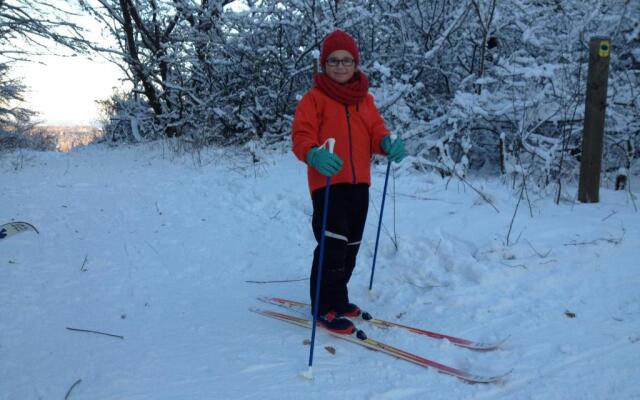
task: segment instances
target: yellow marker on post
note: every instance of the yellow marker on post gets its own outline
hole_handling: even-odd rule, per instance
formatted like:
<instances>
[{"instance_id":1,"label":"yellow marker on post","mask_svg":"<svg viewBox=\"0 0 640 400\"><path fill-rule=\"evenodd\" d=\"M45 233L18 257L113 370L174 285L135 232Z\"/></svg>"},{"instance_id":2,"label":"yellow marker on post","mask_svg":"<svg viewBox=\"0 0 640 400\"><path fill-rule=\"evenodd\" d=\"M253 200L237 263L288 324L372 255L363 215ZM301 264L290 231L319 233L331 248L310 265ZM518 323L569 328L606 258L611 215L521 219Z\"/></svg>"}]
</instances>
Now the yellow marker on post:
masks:
<instances>
[{"instance_id":1,"label":"yellow marker on post","mask_svg":"<svg viewBox=\"0 0 640 400\"><path fill-rule=\"evenodd\" d=\"M599 49L598 53L600 57L609 57L610 53L610 41L606 40L602 40L599 45Z\"/></svg>"}]
</instances>

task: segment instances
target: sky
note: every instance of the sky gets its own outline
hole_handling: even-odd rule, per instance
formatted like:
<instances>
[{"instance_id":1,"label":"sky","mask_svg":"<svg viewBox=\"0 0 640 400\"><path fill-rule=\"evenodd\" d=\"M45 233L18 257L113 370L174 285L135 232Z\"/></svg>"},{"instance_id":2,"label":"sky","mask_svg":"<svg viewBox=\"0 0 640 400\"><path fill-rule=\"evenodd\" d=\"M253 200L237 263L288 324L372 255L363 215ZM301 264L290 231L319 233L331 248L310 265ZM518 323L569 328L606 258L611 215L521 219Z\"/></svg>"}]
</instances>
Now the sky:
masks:
<instances>
[{"instance_id":1,"label":"sky","mask_svg":"<svg viewBox=\"0 0 640 400\"><path fill-rule=\"evenodd\" d=\"M27 107L39 113L37 119L47 125L97 125L99 113L95 100L109 98L114 88L122 86L120 80L123 75L117 66L96 55L91 59L86 55L69 56L72 52L49 41L48 50L53 54L45 56L39 56L31 61L18 63L13 66L13 75L21 80L28 88L25 94ZM92 16L85 15L76 15L69 18L84 29L83 37L107 47L112 40L102 29ZM75 12L80 10L70 8L65 0L50 0L49 5ZM39 53L43 49L34 49ZM63 54L68 56L53 55L54 54Z\"/></svg>"},{"instance_id":2,"label":"sky","mask_svg":"<svg viewBox=\"0 0 640 400\"><path fill-rule=\"evenodd\" d=\"M18 66L15 70L16 75L21 76L25 85L29 88L26 94L28 107L40 113L38 119L47 125L96 125L100 113L94 100L109 98L115 87L122 86L119 80L122 75L121 71L113 64L102 60L91 60L85 56L68 57L52 56L44 56L41 61L46 64L32 63Z\"/></svg>"},{"instance_id":3,"label":"sky","mask_svg":"<svg viewBox=\"0 0 640 400\"><path fill-rule=\"evenodd\" d=\"M63 125L67 126L82 125L98 125L99 111L95 101L108 98L112 94L114 89L123 86L120 80L123 75L118 67L97 57L93 60L86 56L64 57L51 55L40 57L40 63L25 63L17 65L14 69L14 75L21 78L23 82L29 89L26 93L27 101L27 107L39 113L38 119L47 125ZM88 16L75 18L87 31L85 37L90 37L99 42L106 42L111 39L104 36L95 20ZM61 7L66 3L60 0L51 0L51 4ZM235 9L243 8L241 2L236 2L228 6Z\"/></svg>"}]
</instances>

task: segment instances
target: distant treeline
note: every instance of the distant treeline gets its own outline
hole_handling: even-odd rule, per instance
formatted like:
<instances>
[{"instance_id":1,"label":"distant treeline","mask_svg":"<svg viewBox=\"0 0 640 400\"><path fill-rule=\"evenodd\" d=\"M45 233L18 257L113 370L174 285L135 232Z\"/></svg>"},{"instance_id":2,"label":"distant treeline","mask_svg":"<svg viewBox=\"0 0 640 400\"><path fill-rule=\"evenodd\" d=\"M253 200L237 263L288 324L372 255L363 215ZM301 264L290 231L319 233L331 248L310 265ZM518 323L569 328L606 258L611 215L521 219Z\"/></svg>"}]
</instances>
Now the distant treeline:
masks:
<instances>
[{"instance_id":1,"label":"distant treeline","mask_svg":"<svg viewBox=\"0 0 640 400\"><path fill-rule=\"evenodd\" d=\"M26 148L43 151L60 151L67 152L78 146L87 145L101 139L103 136L102 130L91 126L46 126L36 125L26 129L17 130L13 127L0 125L0 150L9 150L21 148Z\"/></svg>"}]
</instances>

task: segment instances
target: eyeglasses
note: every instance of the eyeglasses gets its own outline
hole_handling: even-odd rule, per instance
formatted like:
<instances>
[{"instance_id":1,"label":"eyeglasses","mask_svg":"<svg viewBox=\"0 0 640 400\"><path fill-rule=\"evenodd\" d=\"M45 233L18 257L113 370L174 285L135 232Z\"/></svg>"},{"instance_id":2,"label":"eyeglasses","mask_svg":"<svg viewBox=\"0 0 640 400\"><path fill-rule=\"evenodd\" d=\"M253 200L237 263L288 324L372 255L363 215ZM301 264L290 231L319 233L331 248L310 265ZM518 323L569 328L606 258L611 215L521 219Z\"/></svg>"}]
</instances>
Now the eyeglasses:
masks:
<instances>
[{"instance_id":1,"label":"eyeglasses","mask_svg":"<svg viewBox=\"0 0 640 400\"><path fill-rule=\"evenodd\" d=\"M350 67L354 65L355 64L355 60L351 58L345 58L341 59L335 58L328 58L326 62L326 64L330 66L331 67L336 67L340 65L341 64L346 67Z\"/></svg>"}]
</instances>

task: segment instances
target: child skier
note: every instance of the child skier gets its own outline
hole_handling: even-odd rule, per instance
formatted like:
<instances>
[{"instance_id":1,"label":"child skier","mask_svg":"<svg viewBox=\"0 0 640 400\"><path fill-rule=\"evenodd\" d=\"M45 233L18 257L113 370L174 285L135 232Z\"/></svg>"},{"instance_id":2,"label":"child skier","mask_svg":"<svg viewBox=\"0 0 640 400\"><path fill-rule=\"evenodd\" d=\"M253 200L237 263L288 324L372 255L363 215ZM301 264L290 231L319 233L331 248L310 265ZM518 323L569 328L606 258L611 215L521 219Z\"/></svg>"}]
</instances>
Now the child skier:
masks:
<instances>
[{"instance_id":1,"label":"child skier","mask_svg":"<svg viewBox=\"0 0 640 400\"><path fill-rule=\"evenodd\" d=\"M355 317L361 314L360 308L349 301L347 285L354 269L368 211L370 176L370 162L373 153L386 155L392 162L400 162L404 157L404 145L400 139L392 140L372 97L368 92L368 81L366 75L358 69L360 62L358 47L353 37L340 29L328 34L323 43L320 58L322 72L314 75L314 87L307 92L298 104L292 127L292 145L295 156L308 165L307 172L313 207L312 227L317 243L313 258L310 280L311 302L315 303L315 295L326 181L327 176L331 176L331 182L325 238L324 256L318 308L318 322L328 329L337 333L350 334L355 328L352 322L344 317ZM334 153L330 153L323 145L328 138L336 138Z\"/></svg>"}]
</instances>

